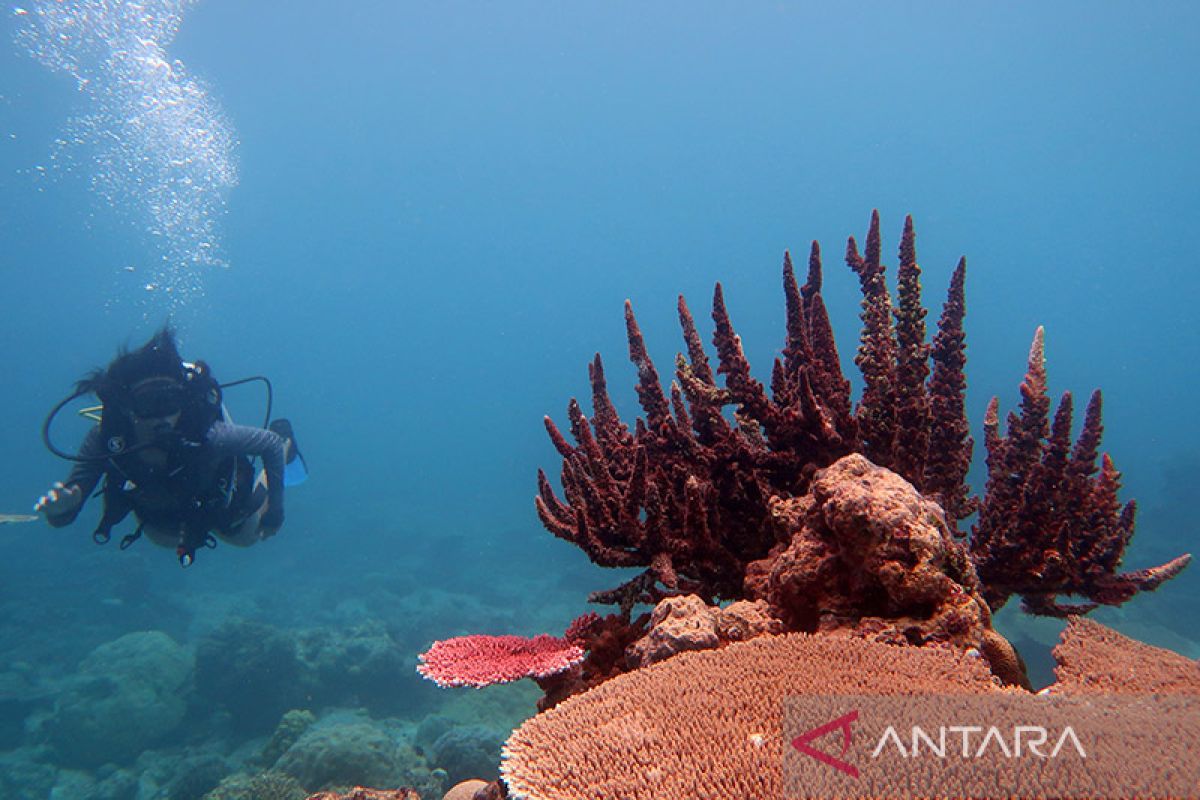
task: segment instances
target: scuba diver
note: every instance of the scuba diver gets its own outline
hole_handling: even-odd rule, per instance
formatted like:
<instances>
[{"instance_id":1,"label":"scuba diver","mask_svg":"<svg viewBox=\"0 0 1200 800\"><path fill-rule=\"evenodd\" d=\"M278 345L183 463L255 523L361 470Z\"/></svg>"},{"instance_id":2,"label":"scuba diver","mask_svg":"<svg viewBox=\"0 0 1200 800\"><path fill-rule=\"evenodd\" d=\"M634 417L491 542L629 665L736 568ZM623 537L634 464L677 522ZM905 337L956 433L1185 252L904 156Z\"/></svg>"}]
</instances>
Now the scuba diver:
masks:
<instances>
[{"instance_id":1,"label":"scuba diver","mask_svg":"<svg viewBox=\"0 0 1200 800\"><path fill-rule=\"evenodd\" d=\"M216 538L244 548L276 534L284 523L284 483L298 483L308 474L288 420L276 420L263 428L233 424L223 406L222 388L256 380L266 382L270 420L271 384L261 376L219 385L205 362L187 363L180 357L172 328L165 326L141 347L133 351L123 350L106 368L96 369L76 384L75 392L52 409L43 426L43 440L52 453L76 463L66 480L55 484L34 506L53 528L72 523L102 478L103 514L92 538L101 545L109 540L112 529L132 511L138 523L135 531L121 539L123 550L144 534L157 545L175 549L182 566L190 566L198 549L216 547ZM84 409L98 422L89 430L76 456L56 449L48 436L53 419L68 403L94 393L102 404L98 409ZM255 476L251 458L260 456L264 468Z\"/></svg>"}]
</instances>

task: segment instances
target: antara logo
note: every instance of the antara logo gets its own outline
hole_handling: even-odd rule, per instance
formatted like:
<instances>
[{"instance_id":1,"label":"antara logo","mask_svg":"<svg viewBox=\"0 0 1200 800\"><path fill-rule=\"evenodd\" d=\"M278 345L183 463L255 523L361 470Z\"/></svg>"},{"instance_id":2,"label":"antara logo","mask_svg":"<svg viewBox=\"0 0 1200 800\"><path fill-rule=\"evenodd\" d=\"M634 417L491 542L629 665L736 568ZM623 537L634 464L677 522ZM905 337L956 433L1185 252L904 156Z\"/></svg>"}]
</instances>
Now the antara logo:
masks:
<instances>
[{"instance_id":1,"label":"antara logo","mask_svg":"<svg viewBox=\"0 0 1200 800\"><path fill-rule=\"evenodd\" d=\"M858 769L852 764L812 747L809 743L839 728L843 734L842 755L843 759L852 744L852 735L851 724L858 719L858 711L854 710L823 725L809 730L792 740L792 745L796 750L855 778L859 776Z\"/></svg>"},{"instance_id":2,"label":"antara logo","mask_svg":"<svg viewBox=\"0 0 1200 800\"><path fill-rule=\"evenodd\" d=\"M1014 759L1029 754L1042 758L1056 758L1069 744L1080 758L1088 757L1072 726L1066 726L1057 737L1049 751L1044 751L1051 740L1050 730L1042 726L1013 726L1008 736L997 726L967 725L938 726L935 736L920 726L911 726L908 747L895 726L889 725L881 734L871 754L871 759L877 759L890 748L903 758L908 759L927 755L942 759L952 756L977 759L992 754ZM854 778L859 778L859 768L845 759L853 742L852 724L859 719L859 712L855 710L814 728L794 738L791 743L797 751ZM838 757L812 746L814 741L836 731L841 731L842 747ZM961 747L950 746L961 742Z\"/></svg>"},{"instance_id":3,"label":"antara logo","mask_svg":"<svg viewBox=\"0 0 1200 800\"><path fill-rule=\"evenodd\" d=\"M1062 730L1049 753L1043 752L1051 733L1043 726L1013 726L1009 737L996 726L963 725L939 726L936 740L920 726L911 726L910 747L906 751L904 742L893 726L888 725L871 755L875 759L888 745L894 746L899 755L905 758L919 757L923 748L936 758L947 758L948 740L961 739L961 749L957 750L963 758L982 758L991 752L1009 758L1018 758L1024 755L1023 750L1039 758L1056 758L1069 741L1080 758L1088 757L1072 727L1068 725ZM977 747L972 744L973 735L979 735Z\"/></svg>"}]
</instances>

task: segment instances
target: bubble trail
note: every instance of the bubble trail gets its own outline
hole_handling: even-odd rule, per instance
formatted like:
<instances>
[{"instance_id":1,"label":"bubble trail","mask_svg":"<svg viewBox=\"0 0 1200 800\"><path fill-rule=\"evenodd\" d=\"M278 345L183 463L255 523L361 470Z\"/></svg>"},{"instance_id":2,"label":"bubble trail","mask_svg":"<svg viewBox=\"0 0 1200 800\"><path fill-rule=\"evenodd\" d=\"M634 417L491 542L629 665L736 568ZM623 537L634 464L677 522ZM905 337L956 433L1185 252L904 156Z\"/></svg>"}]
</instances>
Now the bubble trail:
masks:
<instances>
[{"instance_id":1,"label":"bubble trail","mask_svg":"<svg viewBox=\"0 0 1200 800\"><path fill-rule=\"evenodd\" d=\"M181 61L169 59L165 49L175 37L184 12L196 0L44 0L13 11L22 23L16 42L47 68L71 75L86 98L86 111L70 121L52 156L55 167L67 171L84 168L92 188L102 200L152 238L158 259L148 291L165 294L172 310L203 293L207 269L224 265L216 227L225 210L226 197L238 180L234 152L237 143L231 125L202 82L188 73Z\"/></svg>"}]
</instances>

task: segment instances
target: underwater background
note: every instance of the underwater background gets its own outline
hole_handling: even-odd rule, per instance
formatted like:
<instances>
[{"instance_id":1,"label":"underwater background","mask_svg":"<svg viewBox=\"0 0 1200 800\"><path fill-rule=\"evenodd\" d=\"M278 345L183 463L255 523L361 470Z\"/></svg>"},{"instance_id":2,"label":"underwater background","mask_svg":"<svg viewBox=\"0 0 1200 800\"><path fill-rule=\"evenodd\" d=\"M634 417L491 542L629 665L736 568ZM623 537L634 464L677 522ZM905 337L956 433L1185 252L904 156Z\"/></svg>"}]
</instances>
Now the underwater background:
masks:
<instances>
[{"instance_id":1,"label":"underwater background","mask_svg":"<svg viewBox=\"0 0 1200 800\"><path fill-rule=\"evenodd\" d=\"M568 398L588 398L587 361L602 352L614 400L626 421L639 415L621 310L628 297L663 376L681 345L674 303L684 293L708 338L707 306L717 280L760 381L785 341L780 270L785 249L801 262L814 238L825 250L825 297L849 377L860 324L858 279L840 261L847 235L863 238L872 208L880 209L891 282L904 215L913 214L927 307L938 310L958 256L967 256L968 411L976 440L974 486L982 489L982 409L994 394L1012 410L1035 327L1045 325L1051 395L1104 388L1105 448L1125 477L1122 499L1138 498L1140 523L1125 568L1150 566L1196 548L1194 500L1200 457L1197 239L1200 235L1200 9L1194 3L836 4L796 3L398 3L65 1L6 8L0 30L0 361L6 421L0 428L0 513L22 513L70 467L42 448L44 416L84 373L173 321L187 357L207 360L222 381L264 373L275 385L275 415L292 419L312 476L287 494L287 523L278 537L247 550L219 546L182 571L173 553L142 540L127 551L91 543L99 501L66 530L35 522L0 527L0 796L100 800L200 797L254 759L285 710L307 708L328 731L413 743L411 762L335 775L346 783L405 773L454 782L534 707L534 687L440 691L415 675L416 656L435 639L467 633L557 633L587 608L586 595L624 579L543 530L533 510L538 466L557 477L560 461L542 427L545 413L563 425ZM1200 657L1200 575L1194 566L1156 591L1093 615L1127 634ZM87 744L106 725L155 731L141 707L118 697L123 662L184 661L179 682L152 691L183 703L172 725L101 760ZM1025 619L1011 602L997 624L1028 657L1037 683L1061 623ZM260 423L264 397L256 384L226 394L237 421ZM54 430L56 445L72 450L87 428L64 413ZM87 698L111 703L104 723L78 717Z\"/></svg>"}]
</instances>

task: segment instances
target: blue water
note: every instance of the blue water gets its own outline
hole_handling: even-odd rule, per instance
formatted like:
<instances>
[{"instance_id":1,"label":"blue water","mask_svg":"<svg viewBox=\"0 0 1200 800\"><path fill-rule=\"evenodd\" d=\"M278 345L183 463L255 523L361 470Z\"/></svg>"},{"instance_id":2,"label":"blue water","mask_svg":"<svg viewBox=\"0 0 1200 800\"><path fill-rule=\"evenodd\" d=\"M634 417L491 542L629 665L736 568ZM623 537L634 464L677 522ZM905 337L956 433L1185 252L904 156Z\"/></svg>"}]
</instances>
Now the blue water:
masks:
<instances>
[{"instance_id":1,"label":"blue water","mask_svg":"<svg viewBox=\"0 0 1200 800\"><path fill-rule=\"evenodd\" d=\"M542 414L563 421L567 398L588 396L586 361L603 353L614 398L627 420L637 414L633 368L626 362L622 302L631 298L660 373L668 375L679 343L674 297L683 292L700 319L719 279L752 364L763 379L782 342L781 256L820 239L826 255L825 295L849 375L859 325L857 280L840 261L847 235L864 236L871 209L879 208L891 265L905 213L914 215L928 306L939 308L954 262L967 255L969 409L976 439L989 397L1012 409L1035 326L1045 325L1051 392L1105 390L1105 443L1143 512L1126 567L1149 566L1197 546L1191 508L1200 460L1198 278L1192 250L1200 232L1200 99L1196 4L1025 3L693 4L412 3L202 0L189 8L166 52L198 79L233 131L237 179L208 211L223 264L202 264L183 300L145 289L146 276L172 272L134 186L121 200L94 192L94 150L78 146L73 169L54 168L55 142L93 100L67 73L50 71L14 39L29 15L7 14L0 24L0 358L6 422L0 429L0 512L23 512L67 468L41 448L43 415L80 375L173 318L188 356L207 359L223 380L263 372L275 383L277 413L292 418L314 475L288 497L286 527L277 539L247 551L218 548L185 574L169 552L143 542L125 553L89 542L96 507L65 531L34 524L0 528L0 602L37 610L5 625L4 657L44 653L47 624L64 630L63 662L34 665L59 674L99 642L154 625L155 609L111 604L113 576L137 572L164 597L276 597L319 606L350 602L380 577L415 592L428 586L516 609L505 621L522 634L564 624L586 608L586 592L618 582L542 529L532 509L537 467L556 475L560 462L543 431ZM1199 643L1200 573L1195 568L1110 619ZM249 422L262 412L257 388L231 390L234 415ZM491 627L466 616L447 635ZM215 626L228 609L218 607L195 629ZM58 435L70 444L83 428L66 424Z\"/></svg>"}]
</instances>

